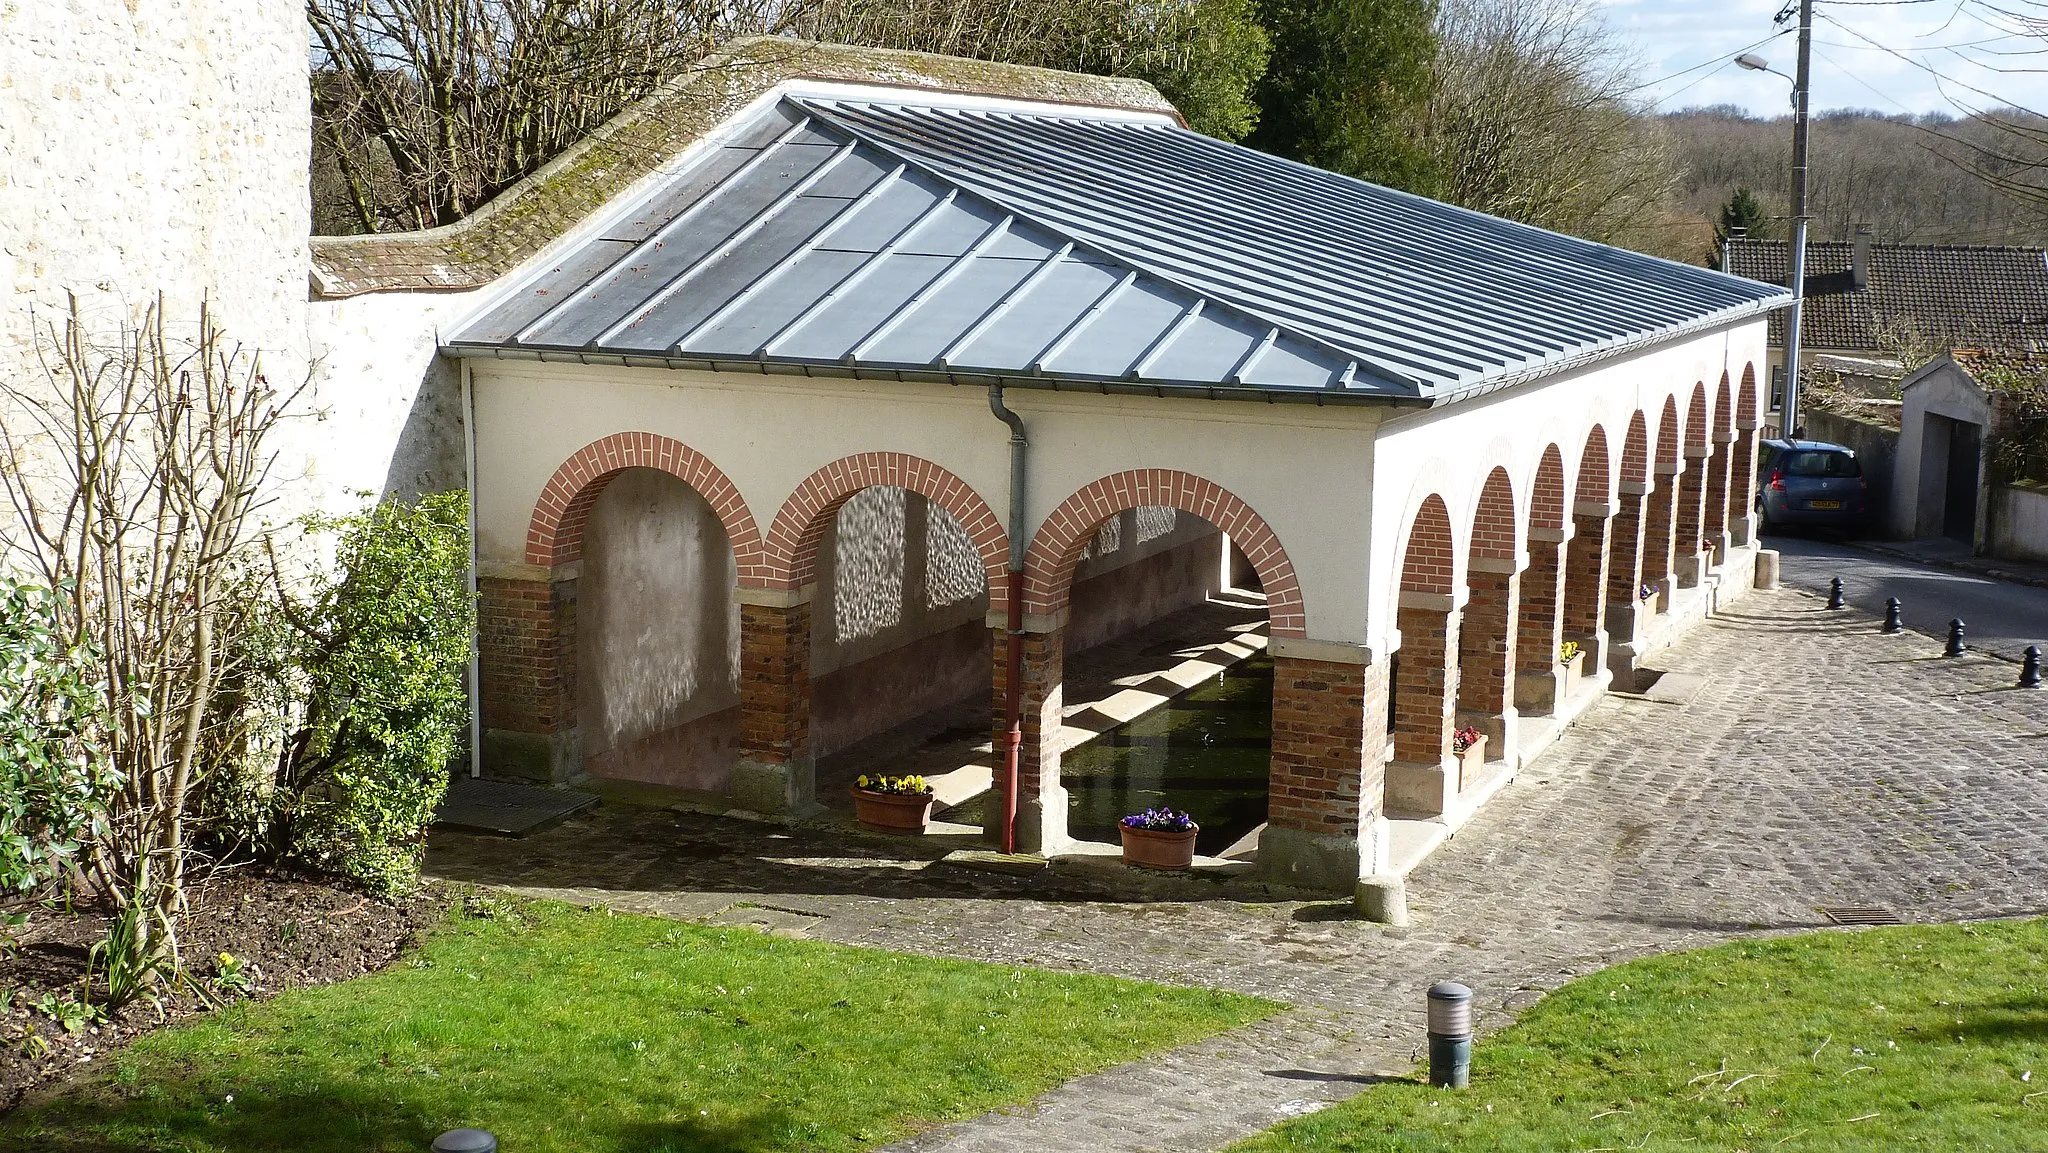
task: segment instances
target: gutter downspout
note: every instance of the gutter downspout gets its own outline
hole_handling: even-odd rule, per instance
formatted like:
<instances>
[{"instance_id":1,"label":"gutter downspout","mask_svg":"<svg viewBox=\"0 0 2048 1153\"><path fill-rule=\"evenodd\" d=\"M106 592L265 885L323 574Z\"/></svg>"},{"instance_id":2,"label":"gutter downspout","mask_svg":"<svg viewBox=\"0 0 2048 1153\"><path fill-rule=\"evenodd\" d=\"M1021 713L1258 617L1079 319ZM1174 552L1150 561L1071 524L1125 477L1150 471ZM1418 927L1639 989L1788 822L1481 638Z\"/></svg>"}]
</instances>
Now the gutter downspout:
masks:
<instances>
[{"instance_id":1,"label":"gutter downspout","mask_svg":"<svg viewBox=\"0 0 2048 1153\"><path fill-rule=\"evenodd\" d=\"M468 498L466 502L469 538L469 561L467 577L467 590L474 615L479 599L479 567L476 480L476 439L474 395L469 361L459 360L462 414L465 448L465 480ZM469 683L470 777L481 777L481 746L482 734L479 636L474 619L469 640L468 679Z\"/></svg>"},{"instance_id":2,"label":"gutter downspout","mask_svg":"<svg viewBox=\"0 0 2048 1153\"><path fill-rule=\"evenodd\" d=\"M1001 831L1002 852L1015 853L1022 732L1022 645L1024 634L1024 575L1026 511L1026 470L1028 443L1022 419L1004 405L1002 383L989 384L989 403L992 413L1010 427L1010 491L1006 634L1006 734L1002 778L1004 798Z\"/></svg>"}]
</instances>

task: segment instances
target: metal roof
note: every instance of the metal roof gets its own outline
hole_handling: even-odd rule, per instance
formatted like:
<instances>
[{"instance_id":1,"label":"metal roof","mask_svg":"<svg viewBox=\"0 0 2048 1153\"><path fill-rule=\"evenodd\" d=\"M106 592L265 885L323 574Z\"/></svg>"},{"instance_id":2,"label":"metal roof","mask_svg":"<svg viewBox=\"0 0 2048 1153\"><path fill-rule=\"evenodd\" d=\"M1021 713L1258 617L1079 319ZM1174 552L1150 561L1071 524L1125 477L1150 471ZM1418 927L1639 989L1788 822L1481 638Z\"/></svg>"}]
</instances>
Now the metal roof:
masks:
<instances>
[{"instance_id":1,"label":"metal roof","mask_svg":"<svg viewBox=\"0 0 2048 1153\"><path fill-rule=\"evenodd\" d=\"M447 344L458 355L534 355L946 378L983 377L1330 400L1445 400L1767 310L1790 300L1783 290L1486 216L1269 157L1156 120L1106 116L1094 110L1016 111L791 96L768 108L616 222L459 330Z\"/></svg>"}]
</instances>

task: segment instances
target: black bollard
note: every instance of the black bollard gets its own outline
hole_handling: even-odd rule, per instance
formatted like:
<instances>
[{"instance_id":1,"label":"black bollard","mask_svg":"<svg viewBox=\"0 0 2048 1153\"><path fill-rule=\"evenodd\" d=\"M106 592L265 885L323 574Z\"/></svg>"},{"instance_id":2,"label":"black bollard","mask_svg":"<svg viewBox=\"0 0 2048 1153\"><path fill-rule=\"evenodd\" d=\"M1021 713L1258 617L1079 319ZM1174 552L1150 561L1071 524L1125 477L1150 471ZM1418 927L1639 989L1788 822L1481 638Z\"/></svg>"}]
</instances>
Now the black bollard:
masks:
<instances>
[{"instance_id":1,"label":"black bollard","mask_svg":"<svg viewBox=\"0 0 2048 1153\"><path fill-rule=\"evenodd\" d=\"M1955 618L1950 621L1948 636L1944 656L1950 658L1959 657L1965 654L1964 633L1965 623L1959 618Z\"/></svg>"},{"instance_id":2,"label":"black bollard","mask_svg":"<svg viewBox=\"0 0 2048 1153\"><path fill-rule=\"evenodd\" d=\"M498 1143L494 1136L486 1131L478 1129L459 1129L444 1133L435 1139L431 1147L432 1153L497 1153Z\"/></svg>"},{"instance_id":3,"label":"black bollard","mask_svg":"<svg viewBox=\"0 0 2048 1153\"><path fill-rule=\"evenodd\" d=\"M1903 631L1903 626L1901 614L1902 604L1898 597L1892 597L1887 599L1886 614L1881 631L1886 634L1895 634Z\"/></svg>"},{"instance_id":4,"label":"black bollard","mask_svg":"<svg viewBox=\"0 0 2048 1153\"><path fill-rule=\"evenodd\" d=\"M1831 579L1830 591L1827 608L1831 610L1841 610L1847 608L1843 583L1839 576Z\"/></svg>"},{"instance_id":5,"label":"black bollard","mask_svg":"<svg viewBox=\"0 0 2048 1153\"><path fill-rule=\"evenodd\" d=\"M2041 688L2043 683L2041 673L2041 650L2039 645L2030 645L2024 651L2020 676L2017 688Z\"/></svg>"},{"instance_id":6,"label":"black bollard","mask_svg":"<svg viewBox=\"0 0 2048 1153\"><path fill-rule=\"evenodd\" d=\"M1427 990L1427 1025L1430 1085L1438 1088L1465 1089L1469 1084L1472 1033L1470 1004L1473 994L1469 987L1453 982L1439 982Z\"/></svg>"}]
</instances>

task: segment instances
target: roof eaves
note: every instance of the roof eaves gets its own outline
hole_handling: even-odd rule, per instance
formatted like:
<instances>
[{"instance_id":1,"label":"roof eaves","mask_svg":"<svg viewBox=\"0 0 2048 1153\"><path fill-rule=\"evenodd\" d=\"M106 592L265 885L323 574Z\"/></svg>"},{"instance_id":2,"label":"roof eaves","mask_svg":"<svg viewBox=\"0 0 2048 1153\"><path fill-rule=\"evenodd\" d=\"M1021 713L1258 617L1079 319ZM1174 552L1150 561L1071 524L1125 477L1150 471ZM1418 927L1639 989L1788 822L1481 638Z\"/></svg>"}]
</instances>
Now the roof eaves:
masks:
<instances>
[{"instance_id":1,"label":"roof eaves","mask_svg":"<svg viewBox=\"0 0 2048 1153\"><path fill-rule=\"evenodd\" d=\"M452 341L442 346L442 353L460 359L480 359L816 377L982 385L999 382L1008 387L1071 392L1336 406L1427 407L1427 397L1345 388L1286 388L1046 374L1006 373L910 365L895 366L824 361L610 352L587 349L506 346L486 342Z\"/></svg>"},{"instance_id":2,"label":"roof eaves","mask_svg":"<svg viewBox=\"0 0 2048 1153\"><path fill-rule=\"evenodd\" d=\"M1607 342L1595 347L1550 357L1438 391L1429 401L1432 407L1459 402L1542 378L1577 369L1674 341L1688 338L1754 317L1768 314L1790 306L1790 292L1721 310L1693 321L1633 337Z\"/></svg>"}]
</instances>

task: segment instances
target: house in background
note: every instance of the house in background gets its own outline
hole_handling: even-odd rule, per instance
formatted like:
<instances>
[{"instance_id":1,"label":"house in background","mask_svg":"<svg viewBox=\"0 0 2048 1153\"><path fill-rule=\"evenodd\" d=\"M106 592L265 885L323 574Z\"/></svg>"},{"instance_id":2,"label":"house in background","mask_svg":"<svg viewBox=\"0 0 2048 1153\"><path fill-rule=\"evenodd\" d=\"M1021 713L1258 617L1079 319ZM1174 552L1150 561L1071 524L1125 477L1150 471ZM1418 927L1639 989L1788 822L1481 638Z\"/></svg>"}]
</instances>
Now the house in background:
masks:
<instances>
[{"instance_id":1,"label":"house in background","mask_svg":"<svg viewBox=\"0 0 2048 1153\"><path fill-rule=\"evenodd\" d=\"M1870 365L1868 374L1855 372L1854 362L1891 361L1895 368L1900 343L2022 351L2048 349L2048 248L1893 244L1875 244L1865 224L1854 241L1809 243L1802 318L1802 363L1809 368L1849 365L1848 374L1882 378L1884 365ZM1788 244L1782 241L1735 237L1726 242L1722 266L1732 274L1774 285L1786 283ZM1782 397L1786 312L1771 316L1769 334L1769 408L1776 410Z\"/></svg>"}]
</instances>

